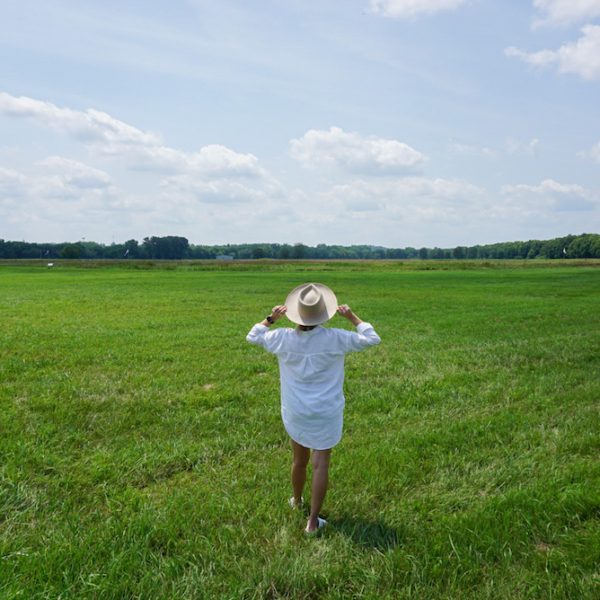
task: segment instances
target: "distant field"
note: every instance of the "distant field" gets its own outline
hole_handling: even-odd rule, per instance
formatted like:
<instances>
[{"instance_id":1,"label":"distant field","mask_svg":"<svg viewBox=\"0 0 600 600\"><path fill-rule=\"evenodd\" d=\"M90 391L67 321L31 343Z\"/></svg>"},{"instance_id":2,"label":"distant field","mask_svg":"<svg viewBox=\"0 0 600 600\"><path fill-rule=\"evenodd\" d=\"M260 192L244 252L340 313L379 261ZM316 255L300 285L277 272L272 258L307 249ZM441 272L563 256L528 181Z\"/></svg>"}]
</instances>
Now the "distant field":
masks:
<instances>
[{"instance_id":1,"label":"distant field","mask_svg":"<svg viewBox=\"0 0 600 600\"><path fill-rule=\"evenodd\" d=\"M598 599L600 590L600 261L418 261L281 263L276 261L109 264L33 261L0 266L0 598L218 598L248 598ZM305 539L303 516L288 511L290 449L280 421L276 359L245 341L246 332L297 284L311 280L326 283L363 318L372 322L383 339L381 346L347 357L345 436L333 453L330 489L323 512L332 525L320 539ZM337 317L331 325L349 326Z\"/></svg>"},{"instance_id":2,"label":"distant field","mask_svg":"<svg viewBox=\"0 0 600 600\"><path fill-rule=\"evenodd\" d=\"M254 271L287 270L291 269L295 272L310 270L330 271L339 269L388 271L409 270L444 270L505 269L582 267L600 267L600 259L520 259L434 260L408 259L403 260L317 259L308 261L267 259L231 260L178 260L114 259L99 260L89 259L0 259L0 266L45 266L49 264L57 268L120 268L140 270L150 269L183 270L187 269L198 270L249 270Z\"/></svg>"}]
</instances>

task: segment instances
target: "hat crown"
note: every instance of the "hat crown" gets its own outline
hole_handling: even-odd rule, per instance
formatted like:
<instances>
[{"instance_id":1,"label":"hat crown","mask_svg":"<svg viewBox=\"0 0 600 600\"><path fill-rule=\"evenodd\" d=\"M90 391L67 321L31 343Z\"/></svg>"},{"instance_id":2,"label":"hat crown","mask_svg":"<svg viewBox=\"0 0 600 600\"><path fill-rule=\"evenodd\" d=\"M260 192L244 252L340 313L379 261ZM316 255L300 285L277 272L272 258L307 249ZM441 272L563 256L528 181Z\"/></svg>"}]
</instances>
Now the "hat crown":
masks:
<instances>
[{"instance_id":1,"label":"hat crown","mask_svg":"<svg viewBox=\"0 0 600 600\"><path fill-rule=\"evenodd\" d=\"M324 302L322 293L314 286L310 284L303 289L300 294L298 300L298 309L301 316L306 319L310 319L321 313L323 310L323 306Z\"/></svg>"},{"instance_id":2,"label":"hat crown","mask_svg":"<svg viewBox=\"0 0 600 600\"><path fill-rule=\"evenodd\" d=\"M300 303L306 306L313 306L319 303L322 297L321 293L314 285L310 284L301 292L299 299Z\"/></svg>"}]
</instances>

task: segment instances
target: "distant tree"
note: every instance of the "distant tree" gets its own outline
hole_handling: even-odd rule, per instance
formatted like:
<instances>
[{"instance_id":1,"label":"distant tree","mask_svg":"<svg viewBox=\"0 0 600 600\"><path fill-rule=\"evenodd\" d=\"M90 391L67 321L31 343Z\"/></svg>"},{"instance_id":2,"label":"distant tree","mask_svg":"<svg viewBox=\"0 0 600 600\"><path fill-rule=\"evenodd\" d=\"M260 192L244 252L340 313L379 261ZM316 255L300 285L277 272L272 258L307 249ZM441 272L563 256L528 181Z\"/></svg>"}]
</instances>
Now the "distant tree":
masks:
<instances>
[{"instance_id":1,"label":"distant tree","mask_svg":"<svg viewBox=\"0 0 600 600\"><path fill-rule=\"evenodd\" d=\"M112 243L111 245L105 248L104 253L104 257L110 259L122 259L125 253L124 244L118 244Z\"/></svg>"},{"instance_id":2,"label":"distant tree","mask_svg":"<svg viewBox=\"0 0 600 600\"><path fill-rule=\"evenodd\" d=\"M100 259L105 257L105 246L92 241L77 242L81 249L80 258L91 259Z\"/></svg>"},{"instance_id":3,"label":"distant tree","mask_svg":"<svg viewBox=\"0 0 600 600\"><path fill-rule=\"evenodd\" d=\"M200 245L191 245L189 249L189 254L190 258L199 259L214 259L217 253L213 247Z\"/></svg>"},{"instance_id":4,"label":"distant tree","mask_svg":"<svg viewBox=\"0 0 600 600\"><path fill-rule=\"evenodd\" d=\"M337 259L350 259L357 258L355 251L353 247L346 247L338 245L329 246L328 253L329 254L328 258Z\"/></svg>"},{"instance_id":5,"label":"distant tree","mask_svg":"<svg viewBox=\"0 0 600 600\"><path fill-rule=\"evenodd\" d=\"M296 243L293 247L291 253L291 258L296 259L301 259L306 257L306 251L307 249L305 245L301 243Z\"/></svg>"},{"instance_id":6,"label":"distant tree","mask_svg":"<svg viewBox=\"0 0 600 600\"><path fill-rule=\"evenodd\" d=\"M2 245L3 258L39 258L39 250L36 244L34 244L22 241L5 241Z\"/></svg>"},{"instance_id":7,"label":"distant tree","mask_svg":"<svg viewBox=\"0 0 600 600\"><path fill-rule=\"evenodd\" d=\"M584 234L572 240L566 248L567 251L566 258L600 258L600 235L594 234Z\"/></svg>"},{"instance_id":8,"label":"distant tree","mask_svg":"<svg viewBox=\"0 0 600 600\"><path fill-rule=\"evenodd\" d=\"M253 249L251 246L247 245L239 245L237 248L237 258L242 259L249 259L253 257Z\"/></svg>"},{"instance_id":9,"label":"distant tree","mask_svg":"<svg viewBox=\"0 0 600 600\"><path fill-rule=\"evenodd\" d=\"M348 246L319 244L315 248L299 243L292 246L288 244L251 244L203 246L191 246L185 238L176 236L156 237L146 237L141 245L134 238L122 244L113 243L109 246L90 241L59 244L41 244L22 241L8 241L0 239L0 257L8 259L35 258L55 258L61 256L75 258L145 258L168 259L195 258L214 258L218 255L227 255L237 258L270 257L289 258L373 259L390 258L426 258L445 259L462 257L469 258L513 258L530 259L539 257L552 258L600 258L600 234L582 234L577 236L571 235L549 240L534 240L499 243L469 247L459 246L453 249L429 248L416 249L412 247L400 248L388 248L366 245L354 245Z\"/></svg>"},{"instance_id":10,"label":"distant tree","mask_svg":"<svg viewBox=\"0 0 600 600\"><path fill-rule=\"evenodd\" d=\"M144 238L143 245L144 251L148 258L157 259L166 259L177 260L186 258L189 246L189 242L186 238L177 236L167 236L161 237L154 236Z\"/></svg>"},{"instance_id":11,"label":"distant tree","mask_svg":"<svg viewBox=\"0 0 600 600\"><path fill-rule=\"evenodd\" d=\"M329 247L325 244L318 244L315 249L315 258L323 259L330 258L330 247Z\"/></svg>"},{"instance_id":12,"label":"distant tree","mask_svg":"<svg viewBox=\"0 0 600 600\"><path fill-rule=\"evenodd\" d=\"M279 258L285 260L290 258L291 254L291 247L287 244L283 244L279 249Z\"/></svg>"},{"instance_id":13,"label":"distant tree","mask_svg":"<svg viewBox=\"0 0 600 600\"><path fill-rule=\"evenodd\" d=\"M527 253L526 258L531 259L538 257L540 253L542 245L542 241L533 240L529 240L526 245L527 249Z\"/></svg>"},{"instance_id":14,"label":"distant tree","mask_svg":"<svg viewBox=\"0 0 600 600\"><path fill-rule=\"evenodd\" d=\"M80 259L82 252L82 247L77 243L72 243L66 244L62 247L60 254L62 258L69 259Z\"/></svg>"},{"instance_id":15,"label":"distant tree","mask_svg":"<svg viewBox=\"0 0 600 600\"><path fill-rule=\"evenodd\" d=\"M393 249L388 249L386 253L386 258L391 259L401 259L406 258L406 253L404 249L398 248L391 248Z\"/></svg>"},{"instance_id":16,"label":"distant tree","mask_svg":"<svg viewBox=\"0 0 600 600\"><path fill-rule=\"evenodd\" d=\"M126 241L123 245L123 257L131 259L138 258L140 253L140 249L138 241L134 239L131 239Z\"/></svg>"},{"instance_id":17,"label":"distant tree","mask_svg":"<svg viewBox=\"0 0 600 600\"><path fill-rule=\"evenodd\" d=\"M564 250L573 242L576 236L564 236L566 237L552 239L543 242L540 252L540 254L546 258L554 259L555 258L565 258Z\"/></svg>"}]
</instances>

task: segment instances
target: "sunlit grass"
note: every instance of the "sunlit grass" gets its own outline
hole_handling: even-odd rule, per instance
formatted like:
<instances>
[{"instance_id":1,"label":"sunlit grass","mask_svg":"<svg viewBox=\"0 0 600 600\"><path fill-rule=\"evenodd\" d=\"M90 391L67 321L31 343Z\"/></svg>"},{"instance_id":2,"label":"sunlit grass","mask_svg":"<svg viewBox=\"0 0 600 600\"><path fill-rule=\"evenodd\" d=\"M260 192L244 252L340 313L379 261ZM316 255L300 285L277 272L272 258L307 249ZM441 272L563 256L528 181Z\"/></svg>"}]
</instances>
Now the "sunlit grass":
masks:
<instances>
[{"instance_id":1,"label":"sunlit grass","mask_svg":"<svg viewBox=\"0 0 600 600\"><path fill-rule=\"evenodd\" d=\"M600 272L596 268L516 269L474 265L458 270L409 271L403 265L309 264L248 264L241 269L173 265L171 269L1 267L0 276L0 597L14 598L596 598L600 593L600 422ZM323 281L377 329L383 344L347 358L345 436L333 454L330 489L323 512L332 525L319 540L303 537L303 515L288 512L290 450L279 418L277 365L273 357L244 341L247 330L296 285L307 280Z\"/></svg>"}]
</instances>

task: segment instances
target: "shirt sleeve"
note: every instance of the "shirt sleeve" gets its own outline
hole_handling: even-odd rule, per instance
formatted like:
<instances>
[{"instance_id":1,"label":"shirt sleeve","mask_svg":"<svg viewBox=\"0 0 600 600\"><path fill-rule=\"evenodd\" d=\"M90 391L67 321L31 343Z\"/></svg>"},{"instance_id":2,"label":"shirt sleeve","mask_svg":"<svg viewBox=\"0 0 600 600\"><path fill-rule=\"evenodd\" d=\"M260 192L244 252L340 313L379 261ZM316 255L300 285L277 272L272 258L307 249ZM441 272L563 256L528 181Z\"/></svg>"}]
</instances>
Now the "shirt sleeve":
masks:
<instances>
[{"instance_id":1,"label":"shirt sleeve","mask_svg":"<svg viewBox=\"0 0 600 600\"><path fill-rule=\"evenodd\" d=\"M350 352L363 350L366 347L379 344L381 340L371 324L367 322L362 322L357 327L355 332L344 330L339 330L341 337L342 348L344 352Z\"/></svg>"},{"instance_id":2,"label":"shirt sleeve","mask_svg":"<svg viewBox=\"0 0 600 600\"><path fill-rule=\"evenodd\" d=\"M280 328L278 329L270 330L267 326L257 323L252 328L246 337L247 341L253 344L261 346L267 350L268 352L275 353L280 346L282 333L284 330Z\"/></svg>"}]
</instances>

